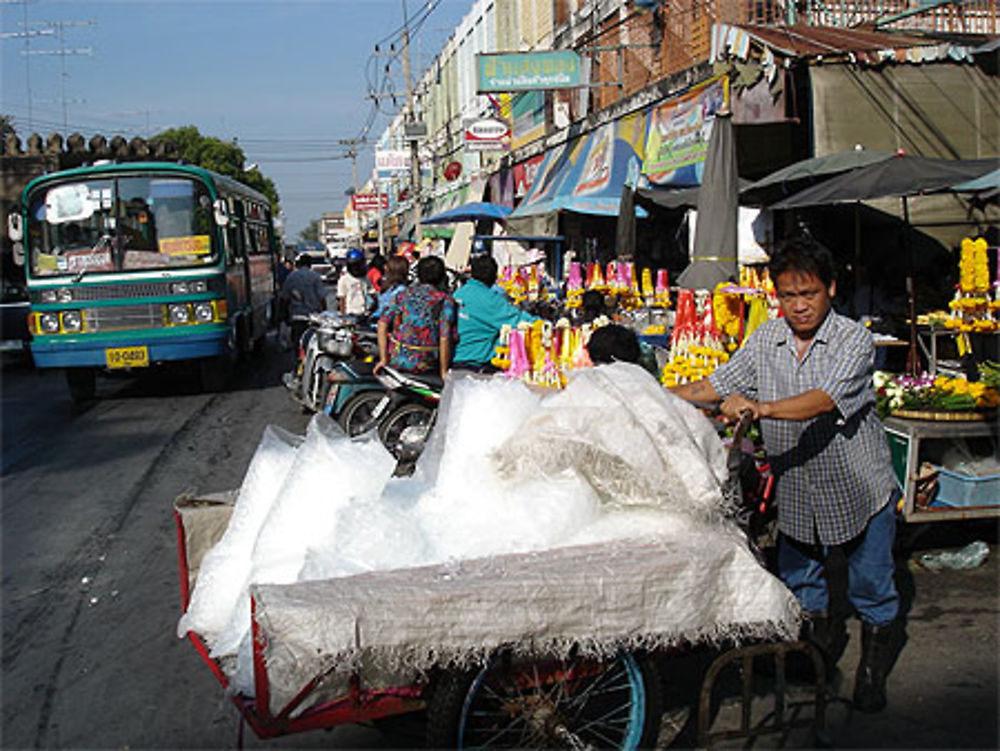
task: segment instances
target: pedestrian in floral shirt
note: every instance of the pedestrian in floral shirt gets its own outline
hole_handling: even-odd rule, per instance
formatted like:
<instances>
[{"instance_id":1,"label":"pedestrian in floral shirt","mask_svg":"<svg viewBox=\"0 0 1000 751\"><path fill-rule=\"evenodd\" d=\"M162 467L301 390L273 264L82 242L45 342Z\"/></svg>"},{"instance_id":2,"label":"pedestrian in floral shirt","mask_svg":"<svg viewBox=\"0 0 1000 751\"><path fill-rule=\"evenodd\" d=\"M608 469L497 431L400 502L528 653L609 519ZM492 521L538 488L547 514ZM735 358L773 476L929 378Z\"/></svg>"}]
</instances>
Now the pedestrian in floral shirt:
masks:
<instances>
[{"instance_id":1,"label":"pedestrian in floral shirt","mask_svg":"<svg viewBox=\"0 0 1000 751\"><path fill-rule=\"evenodd\" d=\"M439 257L430 256L420 260L417 265L417 282L389 301L382 310L378 325L379 361L375 367L376 374L387 365L402 371L414 373L438 373L443 379L448 369L456 333L456 306L451 296L441 290L446 277L445 265Z\"/></svg>"}]
</instances>

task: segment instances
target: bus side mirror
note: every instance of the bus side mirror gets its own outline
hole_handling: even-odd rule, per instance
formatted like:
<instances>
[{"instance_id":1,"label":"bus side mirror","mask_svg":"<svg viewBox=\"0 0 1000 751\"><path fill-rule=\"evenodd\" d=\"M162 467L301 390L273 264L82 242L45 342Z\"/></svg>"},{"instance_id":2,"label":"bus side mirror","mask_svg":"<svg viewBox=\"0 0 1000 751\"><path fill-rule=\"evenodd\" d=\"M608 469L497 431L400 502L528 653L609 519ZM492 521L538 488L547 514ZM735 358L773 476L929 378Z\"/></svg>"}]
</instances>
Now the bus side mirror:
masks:
<instances>
[{"instance_id":1,"label":"bus side mirror","mask_svg":"<svg viewBox=\"0 0 1000 751\"><path fill-rule=\"evenodd\" d=\"M7 218L7 232L9 239L13 242L20 242L23 238L23 218L21 214L15 211L9 214Z\"/></svg>"},{"instance_id":2,"label":"bus side mirror","mask_svg":"<svg viewBox=\"0 0 1000 751\"><path fill-rule=\"evenodd\" d=\"M214 216L217 226L222 227L226 227L229 222L228 208L225 200L220 198L214 202Z\"/></svg>"}]
</instances>

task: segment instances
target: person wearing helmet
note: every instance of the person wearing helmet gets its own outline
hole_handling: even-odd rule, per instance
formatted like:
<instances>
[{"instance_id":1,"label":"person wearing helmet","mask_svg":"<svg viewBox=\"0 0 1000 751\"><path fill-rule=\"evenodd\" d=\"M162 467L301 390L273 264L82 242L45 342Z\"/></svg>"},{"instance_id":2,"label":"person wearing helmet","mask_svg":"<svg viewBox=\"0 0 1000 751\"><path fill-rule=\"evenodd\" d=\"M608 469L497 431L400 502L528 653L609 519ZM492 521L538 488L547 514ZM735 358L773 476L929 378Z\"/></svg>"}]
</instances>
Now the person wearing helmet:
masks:
<instances>
[{"instance_id":1,"label":"person wearing helmet","mask_svg":"<svg viewBox=\"0 0 1000 751\"><path fill-rule=\"evenodd\" d=\"M367 299L370 291L368 281L366 277L366 266L363 251L356 249L350 249L346 256L346 270L341 275L338 281L337 290L340 312L349 315L363 315L367 309Z\"/></svg>"}]
</instances>

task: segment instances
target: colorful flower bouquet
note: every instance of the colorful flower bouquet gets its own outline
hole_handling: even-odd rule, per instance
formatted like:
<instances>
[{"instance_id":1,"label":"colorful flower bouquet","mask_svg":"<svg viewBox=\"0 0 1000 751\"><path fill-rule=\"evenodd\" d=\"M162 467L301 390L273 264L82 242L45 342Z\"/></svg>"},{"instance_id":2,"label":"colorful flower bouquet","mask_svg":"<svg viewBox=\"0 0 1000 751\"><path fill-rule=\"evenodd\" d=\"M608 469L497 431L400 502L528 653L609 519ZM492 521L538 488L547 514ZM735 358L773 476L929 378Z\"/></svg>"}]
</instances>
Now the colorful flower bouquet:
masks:
<instances>
[{"instance_id":1,"label":"colorful flower bouquet","mask_svg":"<svg viewBox=\"0 0 1000 751\"><path fill-rule=\"evenodd\" d=\"M874 374L873 381L876 393L876 408L880 418L895 413L981 413L995 410L1000 401L1000 392L986 380L971 382L964 378L925 374L918 376L898 375L879 371Z\"/></svg>"}]
</instances>

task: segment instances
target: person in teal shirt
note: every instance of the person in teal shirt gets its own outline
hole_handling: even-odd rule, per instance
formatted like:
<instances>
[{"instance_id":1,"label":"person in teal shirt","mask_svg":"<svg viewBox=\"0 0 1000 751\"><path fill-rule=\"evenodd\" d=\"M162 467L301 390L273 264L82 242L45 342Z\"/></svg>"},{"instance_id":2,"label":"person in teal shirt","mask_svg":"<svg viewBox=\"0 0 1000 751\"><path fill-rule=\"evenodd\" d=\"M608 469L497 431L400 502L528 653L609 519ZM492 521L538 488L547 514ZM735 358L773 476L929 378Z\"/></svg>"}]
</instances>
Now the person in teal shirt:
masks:
<instances>
[{"instance_id":1,"label":"person in teal shirt","mask_svg":"<svg viewBox=\"0 0 1000 751\"><path fill-rule=\"evenodd\" d=\"M536 318L512 305L504 296L493 289L497 278L498 268L495 260L489 255L475 255L471 261L471 277L454 295L458 308L458 343L454 351L453 368L487 371L492 368L490 362L494 355L501 327L505 325L516 327L521 321L532 322Z\"/></svg>"}]
</instances>

